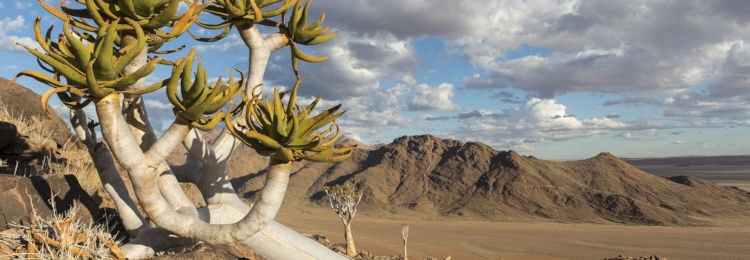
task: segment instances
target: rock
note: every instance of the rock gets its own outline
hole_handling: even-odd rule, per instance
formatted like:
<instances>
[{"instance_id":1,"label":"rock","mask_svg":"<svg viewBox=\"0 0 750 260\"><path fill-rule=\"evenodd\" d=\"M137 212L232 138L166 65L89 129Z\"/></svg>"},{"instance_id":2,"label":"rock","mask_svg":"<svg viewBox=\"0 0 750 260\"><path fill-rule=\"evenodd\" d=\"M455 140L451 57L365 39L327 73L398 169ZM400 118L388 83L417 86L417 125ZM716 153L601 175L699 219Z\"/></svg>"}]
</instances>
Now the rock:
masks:
<instances>
[{"instance_id":1,"label":"rock","mask_svg":"<svg viewBox=\"0 0 750 260\"><path fill-rule=\"evenodd\" d=\"M239 259L228 252L218 247L211 245L203 243L199 243L191 247L185 248L178 252L173 252L153 257L152 259L165 260L190 259L201 259L224 260L234 260Z\"/></svg>"},{"instance_id":2,"label":"rock","mask_svg":"<svg viewBox=\"0 0 750 260\"><path fill-rule=\"evenodd\" d=\"M75 217L87 224L101 216L98 206L100 198L93 198L86 193L73 175L49 175L28 177L0 174L0 220L0 230L8 229L9 223L24 224L29 224L29 215L34 211L41 217L45 218L52 215L52 207L49 201L53 200L58 213L64 212L71 208L74 203L78 204L78 210Z\"/></svg>"},{"instance_id":3,"label":"rock","mask_svg":"<svg viewBox=\"0 0 750 260\"><path fill-rule=\"evenodd\" d=\"M16 126L8 122L0 121L0 151L5 150L3 149L14 141L17 137L17 130Z\"/></svg>"},{"instance_id":4,"label":"rock","mask_svg":"<svg viewBox=\"0 0 750 260\"><path fill-rule=\"evenodd\" d=\"M182 189L189 199L190 199L194 206L199 207L205 207L206 203L204 199L202 194L195 184L191 183L181 182L179 184Z\"/></svg>"}]
</instances>

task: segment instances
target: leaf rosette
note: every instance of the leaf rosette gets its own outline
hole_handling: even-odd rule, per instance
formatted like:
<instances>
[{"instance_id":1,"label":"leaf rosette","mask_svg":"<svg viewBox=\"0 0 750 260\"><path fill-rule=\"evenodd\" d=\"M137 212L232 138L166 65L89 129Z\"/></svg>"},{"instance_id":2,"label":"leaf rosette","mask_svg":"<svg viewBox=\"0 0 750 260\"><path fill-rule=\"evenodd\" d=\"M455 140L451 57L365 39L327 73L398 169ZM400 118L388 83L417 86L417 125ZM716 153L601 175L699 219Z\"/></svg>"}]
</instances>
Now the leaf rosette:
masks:
<instances>
[{"instance_id":1,"label":"leaf rosette","mask_svg":"<svg viewBox=\"0 0 750 260\"><path fill-rule=\"evenodd\" d=\"M161 81L154 84L157 89L166 85L167 96L169 100L174 106L174 111L177 116L189 122L194 126L202 130L208 130L212 129L222 121L224 117L224 113L219 110L231 100L238 95L245 84L245 75L241 70L237 70L241 76L238 81L234 81L234 76L229 69L230 77L227 82L223 82L221 77L214 83L210 85L208 83L206 69L204 69L200 60L198 60L196 70L193 74L193 63L197 53L192 48L190 52L187 56L176 61L170 78ZM191 75L192 73L195 77L194 81Z\"/></svg>"},{"instance_id":2,"label":"leaf rosette","mask_svg":"<svg viewBox=\"0 0 750 260\"><path fill-rule=\"evenodd\" d=\"M339 126L335 123L336 119L342 116L345 112L335 113L341 108L340 104L321 112L315 116L311 115L322 96L319 96L304 109L295 103L298 88L303 79L299 79L291 91L279 92L278 88L274 88L272 101L267 97L262 101L258 95L254 95L248 102L244 112L245 121L249 128L244 131L234 126L226 116L225 120L228 130L236 137L262 155L271 156L274 160L283 161L294 161L305 160L321 162L340 162L350 157L355 145L335 149L334 145L340 136ZM284 105L284 98L286 94L290 94L288 102ZM328 129L322 132L315 132L329 124ZM331 133L335 130L335 134Z\"/></svg>"},{"instance_id":3,"label":"leaf rosette","mask_svg":"<svg viewBox=\"0 0 750 260\"><path fill-rule=\"evenodd\" d=\"M132 73L125 75L124 71L126 67L146 46L144 33L141 26L132 19L123 18L129 27L118 26L116 21L109 23L104 23L94 36L87 34L87 37L80 37L78 32L70 26L72 19L67 19L63 26L63 32L58 38L58 42L53 42L50 38L52 27L47 30L46 36L43 36L39 27L40 18L36 18L34 25L35 39L43 50L39 50L17 43L33 55L37 57L39 65L46 71L54 75L51 77L40 72L24 70L18 73L16 77L23 76L28 76L48 85L53 88L44 93L42 101L44 110L48 110L47 101L53 93L57 93L65 105L72 108L79 108L89 103L91 99L101 98L114 93L144 94L158 89L153 86L137 91L126 91L125 88L151 73L162 59L157 57L148 62ZM115 42L118 37L118 30L126 30L133 31L137 40L132 44L122 47L117 47ZM74 98L67 94L72 94L88 99L83 102L78 102L79 98Z\"/></svg>"}]
</instances>

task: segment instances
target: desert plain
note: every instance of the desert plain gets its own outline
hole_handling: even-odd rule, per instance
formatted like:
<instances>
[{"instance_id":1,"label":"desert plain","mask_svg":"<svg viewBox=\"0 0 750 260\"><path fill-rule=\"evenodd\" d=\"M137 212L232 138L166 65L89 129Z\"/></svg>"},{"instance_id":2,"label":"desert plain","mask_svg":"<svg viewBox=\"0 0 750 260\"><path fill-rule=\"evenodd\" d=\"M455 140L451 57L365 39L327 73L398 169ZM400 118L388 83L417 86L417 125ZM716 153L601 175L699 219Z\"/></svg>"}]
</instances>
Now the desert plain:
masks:
<instances>
[{"instance_id":1,"label":"desert plain","mask_svg":"<svg viewBox=\"0 0 750 260\"><path fill-rule=\"evenodd\" d=\"M448 220L425 220L417 218L392 218L374 217L361 214L355 217L352 227L356 244L359 249L367 250L376 255L400 255L402 248L401 225L409 223L408 255L414 259L450 256L454 259L599 259L620 255L629 256L657 256L673 259L747 259L750 254L750 219L729 218L716 221L714 225L695 227L651 226L616 224L591 224L548 222L503 222ZM325 235L332 243L344 243L343 226L330 209L322 208L283 208L278 217L278 221L302 233Z\"/></svg>"},{"instance_id":2,"label":"desert plain","mask_svg":"<svg viewBox=\"0 0 750 260\"><path fill-rule=\"evenodd\" d=\"M750 255L750 218L713 218L710 226L653 226L618 224L565 223L560 222L531 220L527 221L520 220L509 222L450 220L426 220L417 216L392 215L386 216L361 213L354 218L353 227L355 241L359 249L367 250L376 255L400 255L402 251L401 225L409 224L408 255L414 259L423 259L428 257L443 258L449 256L453 259L502 259L506 260L599 259L621 255L634 257L655 255L669 259L748 259ZM661 177L684 175L702 178L724 186L735 186L750 192L750 166L721 166L713 165L679 166L663 165L636 165L640 169ZM332 243L344 243L343 227L330 209L318 207L308 208L284 207L278 217L278 221L304 233L325 235Z\"/></svg>"}]
</instances>

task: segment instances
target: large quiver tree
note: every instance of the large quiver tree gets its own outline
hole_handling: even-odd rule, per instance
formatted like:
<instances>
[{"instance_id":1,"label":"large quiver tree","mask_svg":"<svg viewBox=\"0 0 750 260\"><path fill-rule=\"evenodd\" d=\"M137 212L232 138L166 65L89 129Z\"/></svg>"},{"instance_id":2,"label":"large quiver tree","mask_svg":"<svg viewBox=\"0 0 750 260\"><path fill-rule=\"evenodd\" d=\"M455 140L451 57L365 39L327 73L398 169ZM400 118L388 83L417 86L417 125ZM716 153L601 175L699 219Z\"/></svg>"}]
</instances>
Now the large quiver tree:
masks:
<instances>
[{"instance_id":1,"label":"large quiver tree","mask_svg":"<svg viewBox=\"0 0 750 260\"><path fill-rule=\"evenodd\" d=\"M145 258L162 249L191 243L198 240L213 244L246 246L270 259L337 259L343 257L273 221L285 194L292 162L302 160L336 162L349 158L353 147L335 148L333 144L340 134L334 120L342 115L337 106L313 115L320 97L303 109L294 102L301 80L297 68L297 61L322 62L326 57L313 57L302 52L295 44L319 44L333 38L337 33L326 34L329 28L320 28L324 17L310 24L306 23L309 2L303 5L303 0L224 0L211 1L167 0L76 0L78 7L67 6L63 0L59 9L38 1L48 12L63 21L63 29L57 41L51 38L52 27L43 35L36 18L34 35L42 50L24 47L39 60L39 65L50 74L24 70L17 76L29 76L52 87L42 96L44 106L54 94L71 110L71 123L78 137L87 145L106 191L113 199L131 241L122 248L127 258ZM186 56L171 62L156 55L181 51L184 46L169 50L159 50L168 42L187 32L193 24L222 31L217 37L196 39L204 41L219 41L235 27L250 51L248 72L229 73L229 80L209 83L201 59L196 63L197 52L191 49ZM271 157L264 186L255 204L249 207L239 199L226 176L226 162L234 147L240 143L251 146L261 154ZM271 53L290 44L293 69L298 80L293 90L284 92L274 90L272 101L260 99L264 71ZM162 136L157 137L151 126L141 94L163 90L173 106L174 120ZM165 163L165 158L181 143L200 165L173 169ZM208 205L204 208L195 208L178 184L177 180L193 182L198 186ZM170 66L172 71L167 78L146 87L145 79L159 65ZM226 127L214 142L207 142L198 131L212 129L224 121ZM130 175L137 201L132 201L114 162ZM213 25L196 21L203 11L219 16L224 22ZM89 122L82 108L93 103L99 123ZM262 37L258 25L277 27L279 32ZM240 106L223 110L224 106L237 96L243 97ZM185 13L178 13L179 4L188 4ZM137 208L136 203L140 205L154 227ZM96 133L101 132L104 141L97 140ZM284 95L291 95L287 102L283 102Z\"/></svg>"}]
</instances>

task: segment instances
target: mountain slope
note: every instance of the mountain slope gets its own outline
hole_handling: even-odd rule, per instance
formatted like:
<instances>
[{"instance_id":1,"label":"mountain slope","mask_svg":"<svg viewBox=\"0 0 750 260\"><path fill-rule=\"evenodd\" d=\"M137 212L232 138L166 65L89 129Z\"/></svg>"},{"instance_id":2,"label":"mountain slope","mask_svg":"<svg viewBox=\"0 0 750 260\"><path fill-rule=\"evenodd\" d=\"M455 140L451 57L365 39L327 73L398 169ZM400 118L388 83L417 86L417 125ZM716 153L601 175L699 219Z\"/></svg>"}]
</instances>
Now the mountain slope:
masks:
<instances>
[{"instance_id":1,"label":"mountain slope","mask_svg":"<svg viewBox=\"0 0 750 260\"><path fill-rule=\"evenodd\" d=\"M387 212L432 217L482 218L500 220L546 219L577 222L610 222L661 225L684 225L703 224L711 217L750 216L750 196L741 190L719 186L699 179L684 177L666 179L641 171L607 152L585 160L569 162L548 161L520 155L512 151L498 151L480 143L440 139L431 135L401 137L374 150L357 150L350 159L340 163L295 163L285 203L295 205L326 204L321 187L352 180L366 191L360 209L366 212ZM262 185L264 177L258 163L264 161L251 152L243 151L231 159L230 176L243 176L233 181L241 194L252 197ZM241 172L233 172L250 162L255 162Z\"/></svg>"}]
</instances>

